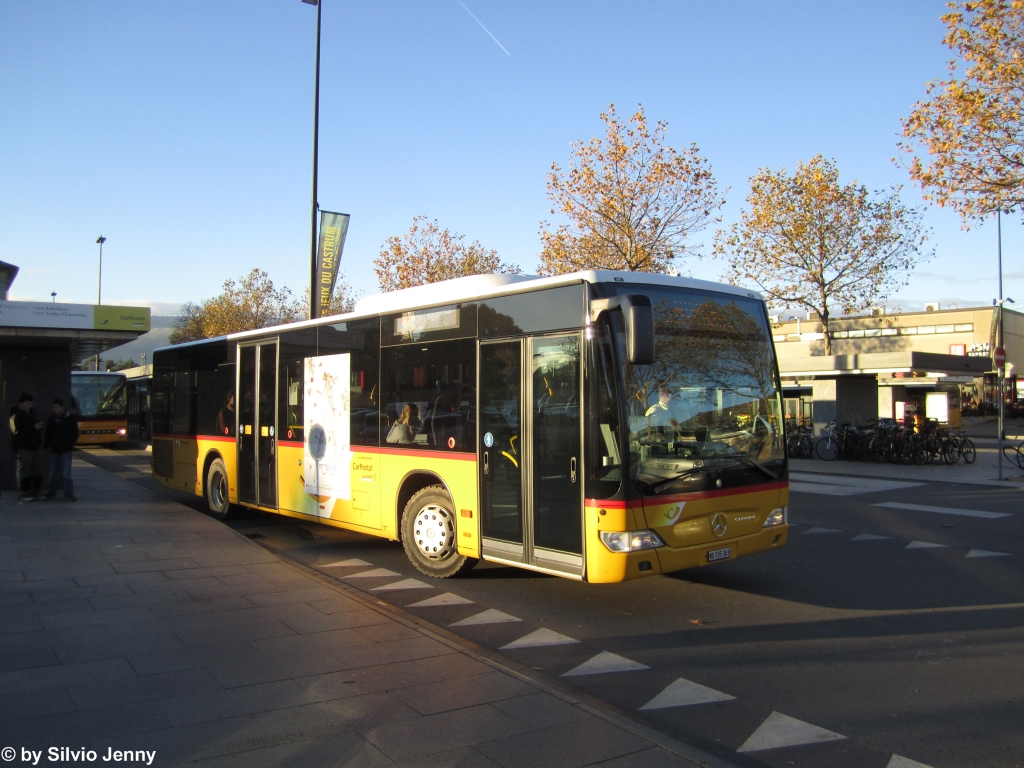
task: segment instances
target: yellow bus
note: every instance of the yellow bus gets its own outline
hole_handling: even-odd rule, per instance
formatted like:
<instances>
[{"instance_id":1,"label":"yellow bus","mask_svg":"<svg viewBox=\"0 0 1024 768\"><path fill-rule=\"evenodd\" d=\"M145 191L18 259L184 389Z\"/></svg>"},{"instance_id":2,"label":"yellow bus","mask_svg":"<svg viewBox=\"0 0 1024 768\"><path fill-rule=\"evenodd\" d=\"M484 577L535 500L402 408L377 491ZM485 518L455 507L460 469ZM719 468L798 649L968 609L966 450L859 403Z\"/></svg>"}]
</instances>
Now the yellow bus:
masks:
<instances>
[{"instance_id":1,"label":"yellow bus","mask_svg":"<svg viewBox=\"0 0 1024 768\"><path fill-rule=\"evenodd\" d=\"M154 355L151 407L154 475L167 486L205 496L211 515L224 518L239 505L401 541L411 562L425 575L442 578L462 573L482 559L590 582L614 582L723 561L782 547L787 541L788 484L779 377L765 304L757 294L737 287L662 275L590 271L545 278L516 275L474 276L363 298L352 313L159 349Z\"/></svg>"},{"instance_id":2,"label":"yellow bus","mask_svg":"<svg viewBox=\"0 0 1024 768\"><path fill-rule=\"evenodd\" d=\"M77 445L97 444L112 446L127 441L127 382L125 374L117 372L72 371L70 413L78 418L79 434Z\"/></svg>"}]
</instances>

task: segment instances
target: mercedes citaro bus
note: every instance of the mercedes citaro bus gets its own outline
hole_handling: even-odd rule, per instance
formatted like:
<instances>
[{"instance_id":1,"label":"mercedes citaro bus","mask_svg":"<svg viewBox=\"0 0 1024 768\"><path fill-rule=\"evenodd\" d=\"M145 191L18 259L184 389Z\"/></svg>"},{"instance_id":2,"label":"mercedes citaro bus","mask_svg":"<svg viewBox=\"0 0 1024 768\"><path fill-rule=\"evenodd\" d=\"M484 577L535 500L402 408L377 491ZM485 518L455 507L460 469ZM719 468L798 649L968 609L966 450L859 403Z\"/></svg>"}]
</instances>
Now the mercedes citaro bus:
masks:
<instances>
[{"instance_id":1,"label":"mercedes citaro bus","mask_svg":"<svg viewBox=\"0 0 1024 768\"><path fill-rule=\"evenodd\" d=\"M127 418L126 414L127 394L125 374L117 372L73 371L71 378L71 394L70 413L78 419L79 433L77 445L102 444L112 447L127 440Z\"/></svg>"},{"instance_id":2,"label":"mercedes citaro bus","mask_svg":"<svg viewBox=\"0 0 1024 768\"><path fill-rule=\"evenodd\" d=\"M164 348L155 352L151 402L154 475L169 487L204 495L212 515L223 518L239 505L401 541L412 563L426 575L447 578L486 560L592 582L613 582L704 565L781 547L787 543L788 479L777 364L765 304L758 294L736 287L654 274L591 271L546 278L515 275L472 276L363 298L351 313Z\"/></svg>"}]
</instances>

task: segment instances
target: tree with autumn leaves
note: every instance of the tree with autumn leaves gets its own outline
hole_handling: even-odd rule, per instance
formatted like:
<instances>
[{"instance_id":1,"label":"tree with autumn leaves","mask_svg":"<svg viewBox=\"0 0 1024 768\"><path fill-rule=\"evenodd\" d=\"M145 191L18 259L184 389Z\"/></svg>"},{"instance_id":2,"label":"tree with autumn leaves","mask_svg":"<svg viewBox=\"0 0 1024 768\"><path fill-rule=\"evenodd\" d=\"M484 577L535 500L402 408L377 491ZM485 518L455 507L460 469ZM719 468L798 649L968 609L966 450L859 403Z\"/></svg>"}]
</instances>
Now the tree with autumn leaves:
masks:
<instances>
[{"instance_id":1,"label":"tree with autumn leaves","mask_svg":"<svg viewBox=\"0 0 1024 768\"><path fill-rule=\"evenodd\" d=\"M966 0L949 4L950 12L941 18L947 29L943 42L955 55L948 65L948 79L928 84L925 99L917 103L902 125L906 141L900 144L901 153L910 160L910 176L921 185L926 199L958 211L966 225L998 210L1008 210L1024 203L1024 0Z\"/></svg>"},{"instance_id":2,"label":"tree with autumn leaves","mask_svg":"<svg viewBox=\"0 0 1024 768\"><path fill-rule=\"evenodd\" d=\"M220 295L199 303L189 302L183 305L169 338L170 343L176 344L308 319L309 295L308 287L302 299L296 301L287 287L277 288L266 272L257 268L238 280L226 280ZM325 316L350 311L354 305L354 296L343 279L339 279Z\"/></svg>"},{"instance_id":3,"label":"tree with autumn leaves","mask_svg":"<svg viewBox=\"0 0 1024 768\"><path fill-rule=\"evenodd\" d=\"M540 274L552 275L590 269L665 272L677 270L691 252L687 237L706 228L725 201L719 192L710 165L694 144L680 151L666 144L667 122L660 121L650 126L642 106L625 122L620 118L613 103L599 118L605 123L605 137L573 143L567 172L554 162L547 178L547 195L552 205L551 214L562 214L568 221L557 226L541 222Z\"/></svg>"},{"instance_id":4,"label":"tree with autumn leaves","mask_svg":"<svg viewBox=\"0 0 1024 768\"><path fill-rule=\"evenodd\" d=\"M922 223L922 212L901 203L898 187L871 194L866 186L854 182L841 186L837 164L818 155L806 163L798 163L794 173L762 169L750 179L751 190L739 221L715 236L715 254L728 261L726 279L733 284L755 284L769 302L777 305L798 306L818 313L823 327L825 355L832 354L829 321L836 309L846 313L867 309L908 283L910 270L933 253L925 248L929 233Z\"/></svg>"},{"instance_id":5,"label":"tree with autumn leaves","mask_svg":"<svg viewBox=\"0 0 1024 768\"><path fill-rule=\"evenodd\" d=\"M499 273L518 274L522 271L518 266L501 261L497 251L486 248L476 241L466 245L464 235L440 228L436 220L431 221L424 215L414 216L410 230L403 235L389 237L374 262L374 268L382 291L386 292L470 275Z\"/></svg>"}]
</instances>

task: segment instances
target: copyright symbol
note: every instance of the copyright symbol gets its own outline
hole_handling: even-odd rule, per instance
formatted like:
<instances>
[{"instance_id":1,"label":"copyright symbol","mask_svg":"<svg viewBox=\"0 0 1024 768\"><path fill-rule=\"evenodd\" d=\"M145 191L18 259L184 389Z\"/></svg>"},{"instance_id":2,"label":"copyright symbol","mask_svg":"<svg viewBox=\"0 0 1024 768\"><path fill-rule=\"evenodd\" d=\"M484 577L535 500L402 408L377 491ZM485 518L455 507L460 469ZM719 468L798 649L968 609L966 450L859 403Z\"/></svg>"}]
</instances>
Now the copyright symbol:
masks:
<instances>
[{"instance_id":1,"label":"copyright symbol","mask_svg":"<svg viewBox=\"0 0 1024 768\"><path fill-rule=\"evenodd\" d=\"M11 747L5 747L0 752L0 756L3 760L8 762L13 761L16 757L16 750Z\"/></svg>"}]
</instances>

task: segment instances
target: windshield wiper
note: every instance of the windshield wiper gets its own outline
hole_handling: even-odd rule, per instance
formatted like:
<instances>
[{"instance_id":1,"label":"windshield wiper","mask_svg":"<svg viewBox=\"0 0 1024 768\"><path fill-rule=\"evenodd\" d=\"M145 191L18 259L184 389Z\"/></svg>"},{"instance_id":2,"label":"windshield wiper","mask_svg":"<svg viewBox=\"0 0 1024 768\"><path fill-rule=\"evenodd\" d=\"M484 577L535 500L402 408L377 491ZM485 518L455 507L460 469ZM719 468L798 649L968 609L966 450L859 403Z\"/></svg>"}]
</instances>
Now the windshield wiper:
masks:
<instances>
[{"instance_id":1,"label":"windshield wiper","mask_svg":"<svg viewBox=\"0 0 1024 768\"><path fill-rule=\"evenodd\" d=\"M673 484L692 475L708 471L710 468L704 466L692 468L684 471L674 476L648 485L646 490L654 492L665 486Z\"/></svg>"},{"instance_id":2,"label":"windshield wiper","mask_svg":"<svg viewBox=\"0 0 1024 768\"><path fill-rule=\"evenodd\" d=\"M740 454L730 454L715 458L720 458L729 459L745 463L761 471L773 480L777 480L781 478L781 475L777 475L762 464L747 456Z\"/></svg>"}]
</instances>

